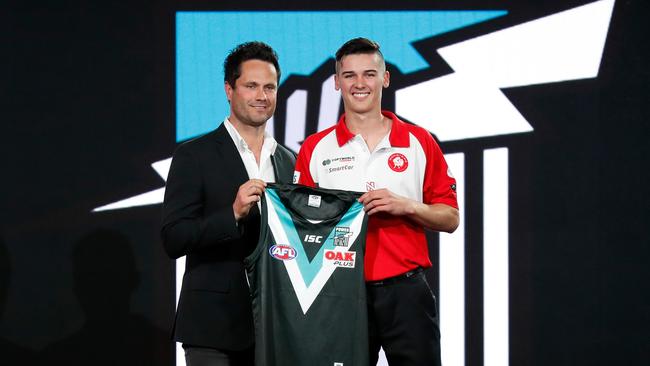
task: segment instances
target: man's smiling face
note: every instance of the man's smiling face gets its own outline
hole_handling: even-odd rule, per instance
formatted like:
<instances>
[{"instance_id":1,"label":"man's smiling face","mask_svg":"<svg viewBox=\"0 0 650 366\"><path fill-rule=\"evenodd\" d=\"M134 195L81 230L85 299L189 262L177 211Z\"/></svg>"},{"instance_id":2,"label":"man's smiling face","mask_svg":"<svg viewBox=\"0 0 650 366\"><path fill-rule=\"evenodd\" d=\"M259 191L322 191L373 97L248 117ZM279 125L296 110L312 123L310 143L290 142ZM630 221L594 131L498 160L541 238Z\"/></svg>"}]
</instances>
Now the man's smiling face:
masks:
<instances>
[{"instance_id":1,"label":"man's smiling face","mask_svg":"<svg viewBox=\"0 0 650 366\"><path fill-rule=\"evenodd\" d=\"M234 88L227 83L225 84L226 94L230 103L230 118L231 123L236 124L240 123L251 126L260 126L267 122L273 115L276 106L278 81L277 72L271 63L264 61L254 59L243 62L240 66L240 77L236 79Z\"/></svg>"}]
</instances>

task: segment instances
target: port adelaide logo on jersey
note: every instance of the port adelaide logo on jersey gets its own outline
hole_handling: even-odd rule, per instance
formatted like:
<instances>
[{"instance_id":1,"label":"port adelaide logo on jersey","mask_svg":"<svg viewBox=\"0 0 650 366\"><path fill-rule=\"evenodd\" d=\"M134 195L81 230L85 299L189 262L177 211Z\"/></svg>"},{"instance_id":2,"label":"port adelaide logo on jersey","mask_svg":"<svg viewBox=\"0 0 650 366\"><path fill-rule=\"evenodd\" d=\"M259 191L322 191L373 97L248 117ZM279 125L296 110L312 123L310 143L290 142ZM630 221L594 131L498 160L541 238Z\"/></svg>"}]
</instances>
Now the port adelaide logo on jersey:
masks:
<instances>
[{"instance_id":1,"label":"port adelaide logo on jersey","mask_svg":"<svg viewBox=\"0 0 650 366\"><path fill-rule=\"evenodd\" d=\"M333 242L334 246L341 247L348 247L349 245L349 239L352 235L352 232L351 232L349 227L336 227L334 233Z\"/></svg>"},{"instance_id":2,"label":"port adelaide logo on jersey","mask_svg":"<svg viewBox=\"0 0 650 366\"><path fill-rule=\"evenodd\" d=\"M277 244L272 246L269 250L269 254L276 259L281 260L290 260L294 259L297 255L296 250L292 246L284 244Z\"/></svg>"},{"instance_id":3,"label":"port adelaide logo on jersey","mask_svg":"<svg viewBox=\"0 0 650 366\"><path fill-rule=\"evenodd\" d=\"M355 156L347 156L345 157L337 157L330 159L323 159L322 164L328 173L332 173L336 172L352 170L354 167Z\"/></svg>"}]
</instances>

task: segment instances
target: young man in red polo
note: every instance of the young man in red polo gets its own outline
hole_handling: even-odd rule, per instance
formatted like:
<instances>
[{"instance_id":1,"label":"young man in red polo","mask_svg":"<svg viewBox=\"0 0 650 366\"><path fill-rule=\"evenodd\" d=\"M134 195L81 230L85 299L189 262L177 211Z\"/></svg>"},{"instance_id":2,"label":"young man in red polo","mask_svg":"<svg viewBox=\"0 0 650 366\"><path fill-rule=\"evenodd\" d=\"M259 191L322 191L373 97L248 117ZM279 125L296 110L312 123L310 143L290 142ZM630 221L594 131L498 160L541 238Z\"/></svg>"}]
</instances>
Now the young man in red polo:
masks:
<instances>
[{"instance_id":1,"label":"young man in red polo","mask_svg":"<svg viewBox=\"0 0 650 366\"><path fill-rule=\"evenodd\" d=\"M389 86L390 76L378 44L366 38L355 38L345 43L336 53L335 87L341 92L345 113L336 125L307 138L302 146L297 160L294 183L327 188L366 192L360 198L369 217L364 265L367 284L371 366L376 364L380 347L384 349L390 366L421 366L440 365L440 336L435 298L421 270L431 267L424 228L452 233L460 222L455 188L456 182L449 170L441 150L427 130L399 120L393 113L381 110L382 89Z\"/></svg>"}]
</instances>

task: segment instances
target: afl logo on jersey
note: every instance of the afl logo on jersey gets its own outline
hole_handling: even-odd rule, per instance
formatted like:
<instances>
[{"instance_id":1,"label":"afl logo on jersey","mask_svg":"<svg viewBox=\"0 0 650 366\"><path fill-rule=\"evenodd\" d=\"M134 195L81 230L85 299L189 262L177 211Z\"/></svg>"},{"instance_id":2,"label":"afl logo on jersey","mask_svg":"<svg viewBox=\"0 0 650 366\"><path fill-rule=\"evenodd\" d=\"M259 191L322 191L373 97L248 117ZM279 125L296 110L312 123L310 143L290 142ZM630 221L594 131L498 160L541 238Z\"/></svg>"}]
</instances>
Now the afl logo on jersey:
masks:
<instances>
[{"instance_id":1,"label":"afl logo on jersey","mask_svg":"<svg viewBox=\"0 0 650 366\"><path fill-rule=\"evenodd\" d=\"M278 244L272 246L269 250L269 254L276 259L281 260L291 260L293 259L298 255L295 249L289 245L282 244Z\"/></svg>"},{"instance_id":2,"label":"afl logo on jersey","mask_svg":"<svg viewBox=\"0 0 650 366\"><path fill-rule=\"evenodd\" d=\"M408 161L406 157L402 154L398 153L393 153L388 159L388 165L390 169L396 172L402 172L406 170L408 166Z\"/></svg>"}]
</instances>

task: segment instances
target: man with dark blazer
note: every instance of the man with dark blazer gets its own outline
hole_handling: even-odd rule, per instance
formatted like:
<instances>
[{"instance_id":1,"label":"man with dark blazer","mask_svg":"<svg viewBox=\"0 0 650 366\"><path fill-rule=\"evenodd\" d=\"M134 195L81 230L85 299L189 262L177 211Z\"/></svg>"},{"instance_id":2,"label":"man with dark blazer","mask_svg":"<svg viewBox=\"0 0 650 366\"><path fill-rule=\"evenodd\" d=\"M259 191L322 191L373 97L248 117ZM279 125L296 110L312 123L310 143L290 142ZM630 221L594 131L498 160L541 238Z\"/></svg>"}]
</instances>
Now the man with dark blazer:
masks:
<instances>
[{"instance_id":1,"label":"man with dark blazer","mask_svg":"<svg viewBox=\"0 0 650 366\"><path fill-rule=\"evenodd\" d=\"M230 108L230 114L216 130L179 146L174 154L167 182L163 210L162 239L165 250L172 259L186 255L186 267L173 330L173 340L182 342L188 366L228 366L253 365L253 343L254 335L250 296L242 259L251 252L257 243L259 232L259 201L267 182L291 182L295 160L294 154L277 143L265 131L266 122L274 114L280 71L277 56L271 47L261 42L249 42L238 46L230 52L224 63L224 85Z\"/></svg>"}]
</instances>

